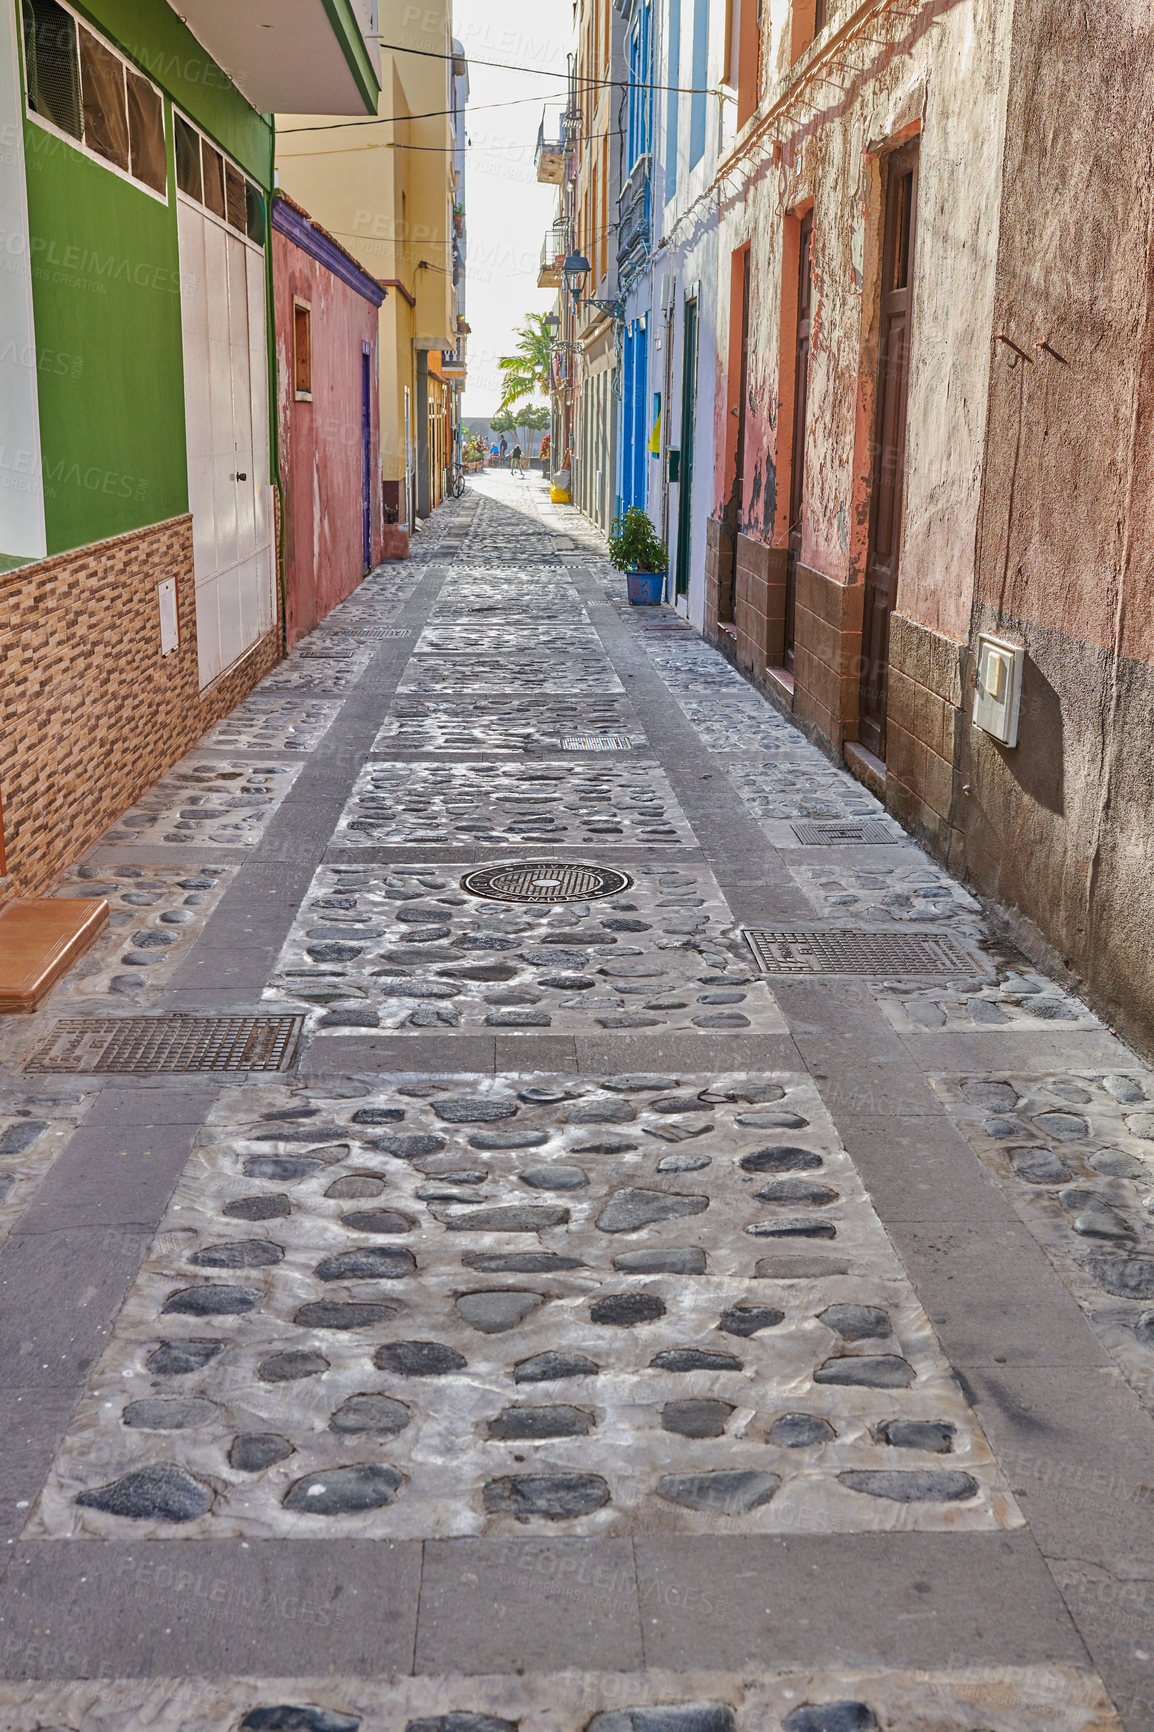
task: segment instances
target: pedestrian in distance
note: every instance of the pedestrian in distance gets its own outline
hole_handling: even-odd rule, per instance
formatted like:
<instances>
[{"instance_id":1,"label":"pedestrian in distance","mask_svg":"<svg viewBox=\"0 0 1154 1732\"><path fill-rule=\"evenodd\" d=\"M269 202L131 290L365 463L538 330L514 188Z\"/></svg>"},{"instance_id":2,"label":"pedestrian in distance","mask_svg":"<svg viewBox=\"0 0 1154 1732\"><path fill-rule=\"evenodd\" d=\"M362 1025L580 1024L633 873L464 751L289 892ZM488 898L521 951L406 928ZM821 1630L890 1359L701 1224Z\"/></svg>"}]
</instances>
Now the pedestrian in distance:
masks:
<instances>
[{"instance_id":1,"label":"pedestrian in distance","mask_svg":"<svg viewBox=\"0 0 1154 1732\"><path fill-rule=\"evenodd\" d=\"M514 474L523 474L522 467L522 453L519 444L515 444L512 451L511 468Z\"/></svg>"},{"instance_id":2,"label":"pedestrian in distance","mask_svg":"<svg viewBox=\"0 0 1154 1732\"><path fill-rule=\"evenodd\" d=\"M499 447L499 454L502 464L507 454L507 442L505 437L502 433L500 440Z\"/></svg>"}]
</instances>

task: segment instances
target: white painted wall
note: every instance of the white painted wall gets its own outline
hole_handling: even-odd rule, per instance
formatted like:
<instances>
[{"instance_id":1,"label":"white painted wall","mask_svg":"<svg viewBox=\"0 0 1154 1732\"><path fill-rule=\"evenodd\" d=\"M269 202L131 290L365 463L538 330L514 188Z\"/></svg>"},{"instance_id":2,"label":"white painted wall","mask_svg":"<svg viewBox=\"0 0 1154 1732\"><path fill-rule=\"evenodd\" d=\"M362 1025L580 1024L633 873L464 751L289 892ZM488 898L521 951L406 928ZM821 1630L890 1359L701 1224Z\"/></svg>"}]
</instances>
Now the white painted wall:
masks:
<instances>
[{"instance_id":1,"label":"white painted wall","mask_svg":"<svg viewBox=\"0 0 1154 1732\"><path fill-rule=\"evenodd\" d=\"M0 19L0 555L30 558L43 557L46 550L35 337L23 139L23 103L20 79L17 8L7 4Z\"/></svg>"}]
</instances>

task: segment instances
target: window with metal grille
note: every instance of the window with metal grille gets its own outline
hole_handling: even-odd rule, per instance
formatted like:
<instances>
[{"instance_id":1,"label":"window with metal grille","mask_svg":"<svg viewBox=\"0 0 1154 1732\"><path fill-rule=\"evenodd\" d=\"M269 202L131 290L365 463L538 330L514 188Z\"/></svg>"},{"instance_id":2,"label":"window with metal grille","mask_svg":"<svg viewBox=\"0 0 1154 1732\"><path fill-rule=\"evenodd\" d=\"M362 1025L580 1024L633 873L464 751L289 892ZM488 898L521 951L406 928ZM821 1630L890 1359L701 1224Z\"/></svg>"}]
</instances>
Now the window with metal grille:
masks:
<instances>
[{"instance_id":1,"label":"window with metal grille","mask_svg":"<svg viewBox=\"0 0 1154 1732\"><path fill-rule=\"evenodd\" d=\"M266 238L266 210L264 192L175 109L173 116L177 183L180 193L199 204L258 246L263 246Z\"/></svg>"},{"instance_id":2,"label":"window with metal grille","mask_svg":"<svg viewBox=\"0 0 1154 1732\"><path fill-rule=\"evenodd\" d=\"M143 186L162 199L167 199L167 167L163 98L160 91L108 43L56 0L22 0L28 112L36 120L67 137L78 149Z\"/></svg>"},{"instance_id":3,"label":"window with metal grille","mask_svg":"<svg viewBox=\"0 0 1154 1732\"><path fill-rule=\"evenodd\" d=\"M125 171L129 168L128 120L124 66L117 56L84 27L78 30L82 97L84 143L95 152Z\"/></svg>"},{"instance_id":4,"label":"window with metal grille","mask_svg":"<svg viewBox=\"0 0 1154 1732\"><path fill-rule=\"evenodd\" d=\"M311 308L309 304L295 299L293 321L294 355L294 389L297 400L311 401L311 376L312 368L311 345Z\"/></svg>"},{"instance_id":5,"label":"window with metal grille","mask_svg":"<svg viewBox=\"0 0 1154 1732\"><path fill-rule=\"evenodd\" d=\"M31 111L77 140L82 137L79 64L76 20L55 0L24 0L23 16L28 105Z\"/></svg>"}]
</instances>

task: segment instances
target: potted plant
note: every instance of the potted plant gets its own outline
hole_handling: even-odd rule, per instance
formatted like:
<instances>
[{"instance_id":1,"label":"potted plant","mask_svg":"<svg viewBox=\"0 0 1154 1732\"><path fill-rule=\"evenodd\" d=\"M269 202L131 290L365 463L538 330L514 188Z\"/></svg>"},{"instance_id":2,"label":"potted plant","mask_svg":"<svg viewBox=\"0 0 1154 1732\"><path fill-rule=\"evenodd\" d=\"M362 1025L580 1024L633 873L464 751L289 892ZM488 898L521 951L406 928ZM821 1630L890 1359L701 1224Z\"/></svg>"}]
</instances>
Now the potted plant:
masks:
<instances>
[{"instance_id":1,"label":"potted plant","mask_svg":"<svg viewBox=\"0 0 1154 1732\"><path fill-rule=\"evenodd\" d=\"M614 567L626 573L629 602L635 605L657 605L661 603L664 586L664 575L668 566L668 552L644 510L632 506L614 522L609 541L609 559Z\"/></svg>"}]
</instances>

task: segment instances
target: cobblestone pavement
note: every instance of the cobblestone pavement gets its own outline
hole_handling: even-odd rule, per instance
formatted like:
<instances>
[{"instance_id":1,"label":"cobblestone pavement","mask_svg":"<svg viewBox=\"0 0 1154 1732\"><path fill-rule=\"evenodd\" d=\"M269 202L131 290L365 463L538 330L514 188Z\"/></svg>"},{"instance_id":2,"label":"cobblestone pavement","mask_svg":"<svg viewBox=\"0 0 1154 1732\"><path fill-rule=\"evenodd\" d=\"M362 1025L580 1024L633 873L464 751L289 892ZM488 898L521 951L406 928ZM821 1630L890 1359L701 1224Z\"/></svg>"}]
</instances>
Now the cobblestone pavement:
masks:
<instances>
[{"instance_id":1,"label":"cobblestone pavement","mask_svg":"<svg viewBox=\"0 0 1154 1732\"><path fill-rule=\"evenodd\" d=\"M17 1732L135 1728L299 1732L1145 1732L1154 1717L1154 1076L1068 988L1006 945L987 912L668 609L632 610L589 525L535 484L488 476L435 516L404 564L380 568L57 886L110 901L111 926L38 1014L0 1024L0 1291L4 1294L0 1724ZM61 1017L86 1027L135 1013L181 1019L275 1013L300 1020L300 1041L288 1070L155 1074L25 1068ZM854 939L854 972L791 972L813 936ZM897 943L954 941L952 973L896 974Z\"/></svg>"}]
</instances>

